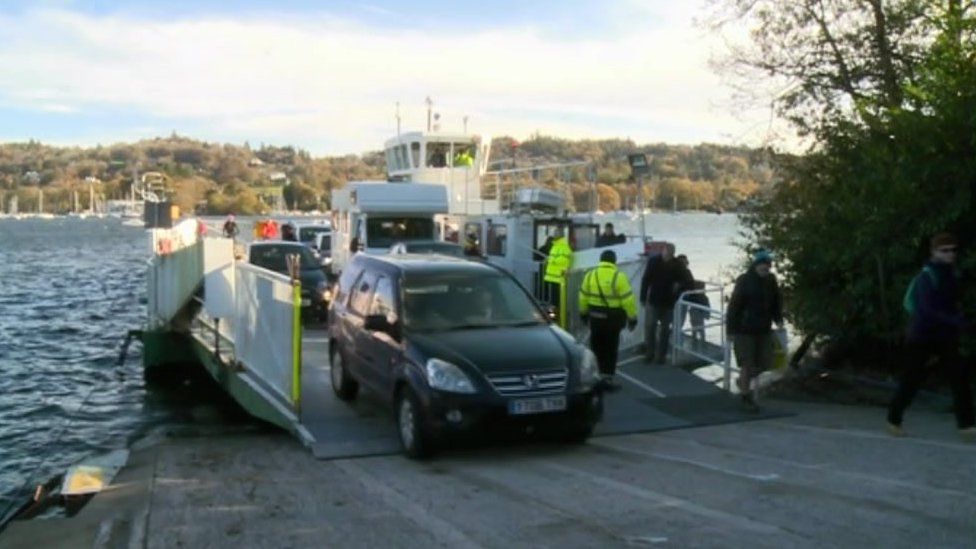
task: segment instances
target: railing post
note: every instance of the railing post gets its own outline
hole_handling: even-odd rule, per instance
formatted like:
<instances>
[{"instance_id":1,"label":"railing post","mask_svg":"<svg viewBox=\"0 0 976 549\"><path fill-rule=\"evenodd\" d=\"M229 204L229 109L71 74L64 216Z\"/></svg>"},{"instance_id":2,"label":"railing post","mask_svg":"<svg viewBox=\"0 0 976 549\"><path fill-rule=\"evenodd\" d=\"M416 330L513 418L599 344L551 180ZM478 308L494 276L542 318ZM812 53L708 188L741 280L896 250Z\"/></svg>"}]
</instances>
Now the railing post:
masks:
<instances>
[{"instance_id":1,"label":"railing post","mask_svg":"<svg viewBox=\"0 0 976 549\"><path fill-rule=\"evenodd\" d=\"M299 276L300 270L300 256L296 254L287 255L287 261L292 287L293 306L292 323L292 388L291 395L296 414L300 414L301 406L301 394L302 350L301 346L302 338L301 315L301 284Z\"/></svg>"},{"instance_id":2,"label":"railing post","mask_svg":"<svg viewBox=\"0 0 976 549\"><path fill-rule=\"evenodd\" d=\"M562 328L568 330L567 315L567 297L568 275L569 271L567 270L564 275L563 279L559 285L559 323Z\"/></svg>"}]
</instances>

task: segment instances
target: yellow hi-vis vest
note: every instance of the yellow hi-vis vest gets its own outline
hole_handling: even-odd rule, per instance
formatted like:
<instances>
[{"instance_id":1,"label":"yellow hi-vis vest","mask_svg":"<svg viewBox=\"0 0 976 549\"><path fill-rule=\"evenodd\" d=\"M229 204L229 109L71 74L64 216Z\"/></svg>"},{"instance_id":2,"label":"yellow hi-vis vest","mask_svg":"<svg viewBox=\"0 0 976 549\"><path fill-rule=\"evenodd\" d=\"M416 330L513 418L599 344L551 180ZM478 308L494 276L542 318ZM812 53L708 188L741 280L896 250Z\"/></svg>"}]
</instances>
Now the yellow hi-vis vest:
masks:
<instances>
[{"instance_id":1,"label":"yellow hi-vis vest","mask_svg":"<svg viewBox=\"0 0 976 549\"><path fill-rule=\"evenodd\" d=\"M601 307L611 309L623 309L629 319L636 319L637 315L636 300L626 275L618 270L615 264L601 261L598 266L588 271L583 280L579 296L579 313L587 313L591 307Z\"/></svg>"},{"instance_id":2,"label":"yellow hi-vis vest","mask_svg":"<svg viewBox=\"0 0 976 549\"><path fill-rule=\"evenodd\" d=\"M550 249L545 268L544 280L547 282L562 283L564 273L571 267L573 258L573 252L566 238L560 237L554 241Z\"/></svg>"}]
</instances>

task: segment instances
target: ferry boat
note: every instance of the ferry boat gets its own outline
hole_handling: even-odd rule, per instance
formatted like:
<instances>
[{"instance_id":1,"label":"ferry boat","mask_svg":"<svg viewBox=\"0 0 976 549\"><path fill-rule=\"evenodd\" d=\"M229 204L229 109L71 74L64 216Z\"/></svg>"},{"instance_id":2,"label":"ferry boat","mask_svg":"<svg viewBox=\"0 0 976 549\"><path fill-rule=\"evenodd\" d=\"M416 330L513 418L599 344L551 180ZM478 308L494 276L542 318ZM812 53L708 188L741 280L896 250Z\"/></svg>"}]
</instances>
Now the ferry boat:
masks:
<instances>
[{"instance_id":1,"label":"ferry boat","mask_svg":"<svg viewBox=\"0 0 976 549\"><path fill-rule=\"evenodd\" d=\"M329 374L332 353L328 333L301 322L301 287L291 278L239 259L231 239L203 233L197 219L187 219L169 228L150 228L151 258L148 268L147 325L135 334L142 342L147 379L171 377L174 365L200 365L250 414L286 429L310 447L316 456L349 456L361 451L395 451L399 446L386 418L372 421L333 397ZM459 235L474 234L483 259L507 270L539 300L558 307L558 325L584 343L588 330L579 317L576 297L586 271L598 264L601 252L609 248L617 252L618 266L635 288L639 287L646 260L644 235L627 235L627 241L607 247L595 246L599 227L590 214L568 213L561 191L534 187L502 189L500 179L514 170L489 171L490 143L475 135L428 131L401 133L386 142L387 180L350 182L333 195L333 268L341 271L347 263L341 254L389 254L400 239L447 240ZM571 240L575 258L558 296L545 295L539 280L545 268L544 242L559 229ZM620 333L621 356L633 355L643 340L642 314L637 329ZM289 268L297 273L300 264L293 262ZM727 346L724 355L728 385Z\"/></svg>"}]
</instances>

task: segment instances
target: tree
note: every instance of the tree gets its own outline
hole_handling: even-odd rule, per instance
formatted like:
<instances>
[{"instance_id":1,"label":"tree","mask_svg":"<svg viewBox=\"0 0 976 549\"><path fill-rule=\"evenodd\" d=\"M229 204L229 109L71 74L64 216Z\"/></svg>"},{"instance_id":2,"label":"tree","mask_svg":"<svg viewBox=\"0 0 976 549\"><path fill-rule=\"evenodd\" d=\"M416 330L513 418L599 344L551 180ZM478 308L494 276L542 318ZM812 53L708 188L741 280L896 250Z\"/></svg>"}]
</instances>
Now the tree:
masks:
<instances>
[{"instance_id":1,"label":"tree","mask_svg":"<svg viewBox=\"0 0 976 549\"><path fill-rule=\"evenodd\" d=\"M753 48L733 50L729 69L738 74L742 68L764 71L773 81L791 81L775 101L775 109L799 131L813 138L814 147L804 159L785 159L785 179L757 201L755 210L744 218L750 246L771 247L779 257L791 320L802 332L824 336L838 348L861 349L861 356L884 365L895 349L905 320L900 305L904 289L926 251L925 241L933 232L950 229L967 238L976 228L972 212L976 186L976 48L972 4L959 1L802 0L786 3L736 0L726 3L737 16L754 17ZM972 257L961 266L967 270L974 266Z\"/></svg>"},{"instance_id":2,"label":"tree","mask_svg":"<svg viewBox=\"0 0 976 549\"><path fill-rule=\"evenodd\" d=\"M619 210L621 202L619 193L612 187L602 183L597 183L597 191L598 209L604 211L612 211Z\"/></svg>"}]
</instances>

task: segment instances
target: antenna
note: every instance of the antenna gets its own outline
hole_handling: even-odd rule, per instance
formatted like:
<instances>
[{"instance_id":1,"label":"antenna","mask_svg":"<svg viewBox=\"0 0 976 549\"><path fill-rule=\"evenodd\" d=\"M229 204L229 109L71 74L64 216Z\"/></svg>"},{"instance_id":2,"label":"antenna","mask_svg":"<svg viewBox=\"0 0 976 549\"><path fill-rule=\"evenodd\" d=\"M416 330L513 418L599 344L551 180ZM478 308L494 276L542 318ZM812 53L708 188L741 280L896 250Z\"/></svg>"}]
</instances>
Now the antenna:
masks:
<instances>
[{"instance_id":1,"label":"antenna","mask_svg":"<svg viewBox=\"0 0 976 549\"><path fill-rule=\"evenodd\" d=\"M431 122L432 106L433 102L428 95L425 100L427 108L427 131L430 132L431 130Z\"/></svg>"},{"instance_id":2,"label":"antenna","mask_svg":"<svg viewBox=\"0 0 976 549\"><path fill-rule=\"evenodd\" d=\"M400 103L396 101L396 111L397 133L397 137L399 141L399 139L401 131L401 124L400 107Z\"/></svg>"},{"instance_id":3,"label":"antenna","mask_svg":"<svg viewBox=\"0 0 976 549\"><path fill-rule=\"evenodd\" d=\"M467 129L468 117L466 114L463 118L463 133L466 134L467 134Z\"/></svg>"}]
</instances>

